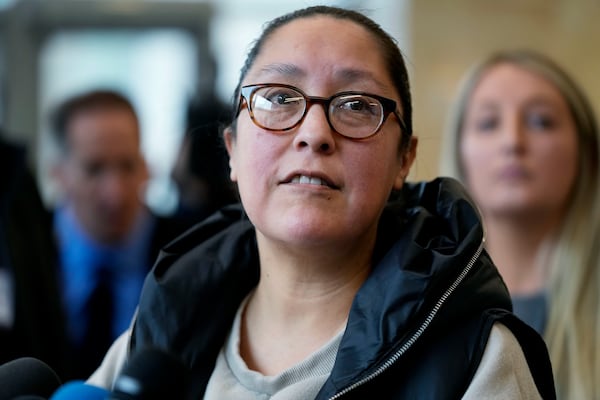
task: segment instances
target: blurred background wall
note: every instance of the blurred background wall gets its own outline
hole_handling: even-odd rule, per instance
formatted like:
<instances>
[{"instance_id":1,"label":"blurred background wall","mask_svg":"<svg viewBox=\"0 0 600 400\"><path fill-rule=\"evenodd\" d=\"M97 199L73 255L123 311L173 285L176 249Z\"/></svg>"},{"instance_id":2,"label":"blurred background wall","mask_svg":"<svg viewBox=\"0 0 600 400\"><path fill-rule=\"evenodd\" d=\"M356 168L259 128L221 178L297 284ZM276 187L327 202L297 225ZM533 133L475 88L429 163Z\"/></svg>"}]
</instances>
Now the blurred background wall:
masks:
<instances>
[{"instance_id":1,"label":"blurred background wall","mask_svg":"<svg viewBox=\"0 0 600 400\"><path fill-rule=\"evenodd\" d=\"M7 133L30 146L31 161L39 173L39 179L46 202L52 203L57 195L47 181L47 166L53 155L52 143L48 139L48 116L55 104L66 96L98 85L121 90L132 99L141 117L144 150L149 161L153 178L147 194L150 205L166 212L174 202L169 176L185 127L185 112L190 103L214 96L229 103L246 53L265 21L296 8L318 4L338 5L362 11L376 20L397 39L407 58L413 88L415 133L420 139L417 163L411 175L412 179L430 179L439 174L438 165L441 137L449 107L462 74L477 59L498 48L531 47L547 53L563 65L587 91L596 109L600 113L600 2L596 0L396 0L342 0L336 1L274 0L0 0L0 125Z\"/></svg>"}]
</instances>

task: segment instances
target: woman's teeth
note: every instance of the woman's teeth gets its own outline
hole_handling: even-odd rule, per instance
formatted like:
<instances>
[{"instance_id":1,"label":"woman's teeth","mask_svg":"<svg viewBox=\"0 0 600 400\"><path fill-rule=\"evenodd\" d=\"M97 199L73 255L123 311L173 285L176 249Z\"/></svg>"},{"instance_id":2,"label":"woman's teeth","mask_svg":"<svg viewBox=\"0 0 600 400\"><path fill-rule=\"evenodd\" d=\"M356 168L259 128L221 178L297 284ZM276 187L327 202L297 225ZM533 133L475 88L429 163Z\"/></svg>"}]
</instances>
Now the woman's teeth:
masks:
<instances>
[{"instance_id":1,"label":"woman's teeth","mask_svg":"<svg viewBox=\"0 0 600 400\"><path fill-rule=\"evenodd\" d=\"M319 178L315 177L311 177L302 175L298 176L295 176L292 180L291 182L294 183L305 184L320 185L327 186L327 185L324 181Z\"/></svg>"}]
</instances>

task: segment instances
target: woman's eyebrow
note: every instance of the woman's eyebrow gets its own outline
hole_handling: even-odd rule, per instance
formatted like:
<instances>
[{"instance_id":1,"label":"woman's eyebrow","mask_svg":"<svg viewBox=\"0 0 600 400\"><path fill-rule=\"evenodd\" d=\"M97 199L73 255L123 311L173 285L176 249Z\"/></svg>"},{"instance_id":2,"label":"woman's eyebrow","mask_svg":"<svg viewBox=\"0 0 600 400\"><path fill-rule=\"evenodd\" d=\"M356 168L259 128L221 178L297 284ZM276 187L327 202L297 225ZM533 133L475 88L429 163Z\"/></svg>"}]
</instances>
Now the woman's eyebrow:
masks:
<instances>
[{"instance_id":1,"label":"woman's eyebrow","mask_svg":"<svg viewBox=\"0 0 600 400\"><path fill-rule=\"evenodd\" d=\"M334 72L334 76L337 81L343 84L353 84L357 82L368 83L375 84L380 90L386 90L387 86L382 82L370 71L352 68L342 68ZM277 75L283 78L302 78L308 75L308 72L297 65L285 63L275 63L265 65L260 69L257 75L259 76L266 75Z\"/></svg>"},{"instance_id":2,"label":"woman's eyebrow","mask_svg":"<svg viewBox=\"0 0 600 400\"><path fill-rule=\"evenodd\" d=\"M561 102L556 99L541 95L537 95L532 97L525 102L525 105L530 107L533 106L542 106L557 109L561 107Z\"/></svg>"},{"instance_id":3,"label":"woman's eyebrow","mask_svg":"<svg viewBox=\"0 0 600 400\"><path fill-rule=\"evenodd\" d=\"M367 87L375 86L377 91L390 96L390 92L391 88L390 84L387 84L381 80L371 71L362 69L344 68L336 71L335 76L338 81L347 84L354 84L359 83Z\"/></svg>"},{"instance_id":4,"label":"woman's eyebrow","mask_svg":"<svg viewBox=\"0 0 600 400\"><path fill-rule=\"evenodd\" d=\"M485 111L490 110L495 110L500 108L500 107L497 101L493 100L482 100L482 101L472 104L469 108L472 110L477 111L481 110Z\"/></svg>"},{"instance_id":5,"label":"woman's eyebrow","mask_svg":"<svg viewBox=\"0 0 600 400\"><path fill-rule=\"evenodd\" d=\"M283 63L276 63L272 64L268 64L262 67L259 71L258 75L267 74L267 75L274 74L283 76L288 77L302 77L306 75L306 72L297 66L298 65Z\"/></svg>"}]
</instances>

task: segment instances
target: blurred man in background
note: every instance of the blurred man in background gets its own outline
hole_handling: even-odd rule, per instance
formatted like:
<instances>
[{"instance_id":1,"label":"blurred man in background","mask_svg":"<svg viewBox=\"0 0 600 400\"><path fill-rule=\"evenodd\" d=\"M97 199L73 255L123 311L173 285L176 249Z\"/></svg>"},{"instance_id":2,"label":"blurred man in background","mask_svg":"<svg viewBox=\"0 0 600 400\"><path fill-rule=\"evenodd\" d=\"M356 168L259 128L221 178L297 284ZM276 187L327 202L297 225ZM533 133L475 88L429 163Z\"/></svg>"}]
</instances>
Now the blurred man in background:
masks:
<instances>
[{"instance_id":1,"label":"blurred man in background","mask_svg":"<svg viewBox=\"0 0 600 400\"><path fill-rule=\"evenodd\" d=\"M74 379L87 377L98 365L113 340L128 327L136 307L143 282L162 246L183 230L173 221L153 215L143 202L143 190L149 177L148 170L141 149L141 133L136 111L128 99L118 92L101 90L85 93L67 100L59 106L54 116L54 134L61 151L61 157L53 172L64 198L56 209L54 224L58 242L63 298L69 333L74 351Z\"/></svg>"}]
</instances>

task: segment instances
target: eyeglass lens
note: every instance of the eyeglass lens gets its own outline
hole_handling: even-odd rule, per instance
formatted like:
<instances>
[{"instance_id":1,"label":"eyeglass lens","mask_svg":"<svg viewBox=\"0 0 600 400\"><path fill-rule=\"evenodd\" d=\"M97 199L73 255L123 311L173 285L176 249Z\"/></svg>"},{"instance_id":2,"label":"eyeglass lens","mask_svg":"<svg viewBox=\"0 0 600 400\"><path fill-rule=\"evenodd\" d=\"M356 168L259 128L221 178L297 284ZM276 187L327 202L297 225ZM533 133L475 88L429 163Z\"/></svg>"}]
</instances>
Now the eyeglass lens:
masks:
<instances>
[{"instance_id":1,"label":"eyeglass lens","mask_svg":"<svg viewBox=\"0 0 600 400\"><path fill-rule=\"evenodd\" d=\"M317 102L322 103L327 107L327 116L332 128L342 135L353 138L364 138L373 134L378 130L384 119L384 112L382 104L378 99L362 94L339 94L330 99L312 98L307 97L300 92L292 88L283 86L267 86L258 88L252 93L250 106L255 122L264 128L274 130L287 130L296 126L306 114L308 106Z\"/></svg>"}]
</instances>

